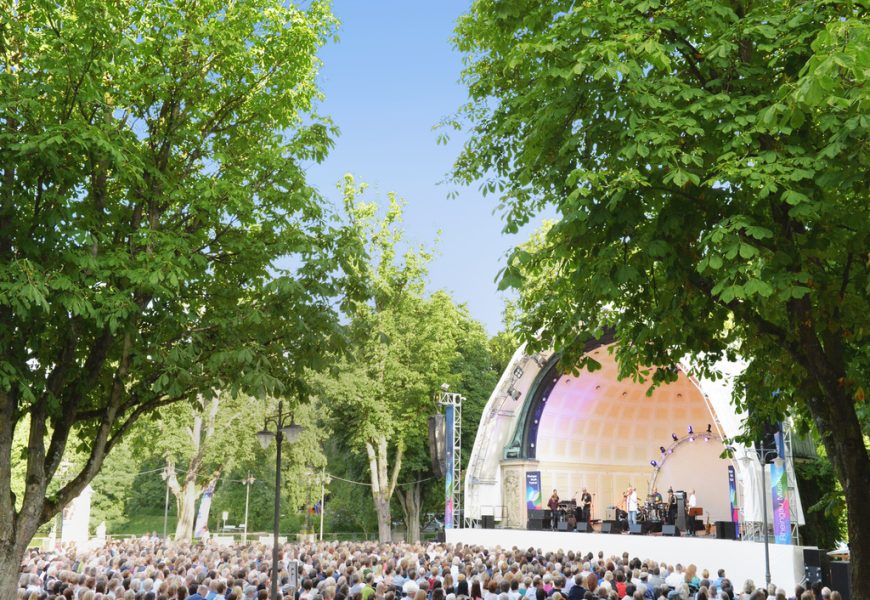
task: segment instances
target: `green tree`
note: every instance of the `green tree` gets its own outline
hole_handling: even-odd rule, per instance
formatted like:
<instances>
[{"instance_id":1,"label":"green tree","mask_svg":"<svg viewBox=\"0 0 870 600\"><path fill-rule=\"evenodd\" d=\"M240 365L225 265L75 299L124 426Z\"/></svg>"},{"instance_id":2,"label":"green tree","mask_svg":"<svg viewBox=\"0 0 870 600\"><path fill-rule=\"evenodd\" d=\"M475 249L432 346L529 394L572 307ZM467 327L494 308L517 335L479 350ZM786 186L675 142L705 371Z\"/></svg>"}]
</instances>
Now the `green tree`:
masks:
<instances>
[{"instance_id":1,"label":"green tree","mask_svg":"<svg viewBox=\"0 0 870 600\"><path fill-rule=\"evenodd\" d=\"M39 524L48 520L95 476L108 453L143 414L216 387L235 393L241 388L258 397L300 384L305 367L319 367L326 351L342 339L336 311L343 236L333 225L305 180L303 163L321 159L330 145L330 124L315 114L317 50L332 34L335 22L324 2L314 1L304 10L273 0L228 4L214 0L179 5L135 0L121 4L98 1L58 2L0 0L0 381L0 596L13 597L20 558ZM57 492L50 487L73 434L86 461ZM26 457L10 456L17 424L29 413ZM11 473L26 459L24 496L12 494Z\"/></svg>"},{"instance_id":2,"label":"green tree","mask_svg":"<svg viewBox=\"0 0 870 600\"><path fill-rule=\"evenodd\" d=\"M716 360L741 354L749 363L735 401L752 409L753 423L779 418L789 409L810 417L818 430L846 497L853 562L853 595L870 599L870 459L857 412L866 411L863 388L868 374L870 205L867 184L870 93L866 84L870 53L867 3L820 1L633 0L626 2L550 2L477 0L457 25L456 46L468 56L464 77L471 99L453 124L470 130L470 137L455 166L455 178L462 183L482 179L485 192L498 192L506 209L506 230L514 231L545 205L553 205L561 215L534 246L514 250L501 285L521 289L522 329L533 349L550 346L564 352L569 365L581 355L585 341L612 327L622 341L617 351L622 375L637 375L641 365L671 366L688 353L696 357L702 370L710 373ZM670 380L676 371L659 367L653 383ZM587 358L577 368L596 366Z\"/></svg>"},{"instance_id":3,"label":"green tree","mask_svg":"<svg viewBox=\"0 0 870 600\"><path fill-rule=\"evenodd\" d=\"M456 383L461 354L459 340L469 331L467 310L456 307L446 293L439 291L425 298L426 267L431 254L423 248L411 249L400 255L402 203L393 195L389 195L389 205L382 218L378 214L377 205L359 199L364 187L356 187L349 175L344 184L345 209L368 252L368 262L357 265L357 276L368 283L372 296L368 302L356 304L350 314L349 335L352 349L351 356L338 363L337 375L320 377L319 393L330 412L336 438L343 447L365 456L377 516L380 541L389 541L391 536L391 504L400 474L404 473L410 482L429 470L426 446L427 417L438 410L434 393L442 383ZM409 537L419 539L421 485L402 486L400 503L408 525Z\"/></svg>"}]
</instances>

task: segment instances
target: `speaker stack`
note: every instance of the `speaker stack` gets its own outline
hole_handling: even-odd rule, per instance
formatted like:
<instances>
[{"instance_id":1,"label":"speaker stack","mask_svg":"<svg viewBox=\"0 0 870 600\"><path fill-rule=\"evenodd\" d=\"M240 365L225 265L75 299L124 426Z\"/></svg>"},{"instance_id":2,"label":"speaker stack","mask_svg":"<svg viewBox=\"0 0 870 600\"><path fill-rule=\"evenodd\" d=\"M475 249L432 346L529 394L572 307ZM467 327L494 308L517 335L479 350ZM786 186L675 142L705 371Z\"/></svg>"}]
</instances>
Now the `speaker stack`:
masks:
<instances>
[{"instance_id":1,"label":"speaker stack","mask_svg":"<svg viewBox=\"0 0 870 600\"><path fill-rule=\"evenodd\" d=\"M831 561L830 566L830 587L834 590L838 590L844 600L851 600L850 579L850 562L846 561Z\"/></svg>"},{"instance_id":2,"label":"speaker stack","mask_svg":"<svg viewBox=\"0 0 870 600\"><path fill-rule=\"evenodd\" d=\"M495 523L494 515L481 515L482 525L482 529L494 529Z\"/></svg>"},{"instance_id":3,"label":"speaker stack","mask_svg":"<svg viewBox=\"0 0 870 600\"><path fill-rule=\"evenodd\" d=\"M716 531L716 539L728 539L733 540L737 539L737 532L736 523L729 521L716 521L715 525Z\"/></svg>"}]
</instances>

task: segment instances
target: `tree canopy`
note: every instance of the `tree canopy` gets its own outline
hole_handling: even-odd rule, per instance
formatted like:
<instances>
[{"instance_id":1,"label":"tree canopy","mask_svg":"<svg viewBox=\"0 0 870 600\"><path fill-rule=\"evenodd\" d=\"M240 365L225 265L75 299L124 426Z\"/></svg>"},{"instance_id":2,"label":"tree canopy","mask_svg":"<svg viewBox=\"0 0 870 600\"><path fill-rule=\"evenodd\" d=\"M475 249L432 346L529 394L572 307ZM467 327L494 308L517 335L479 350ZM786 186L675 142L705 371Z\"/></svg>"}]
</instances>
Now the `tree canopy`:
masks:
<instances>
[{"instance_id":1,"label":"tree canopy","mask_svg":"<svg viewBox=\"0 0 870 600\"><path fill-rule=\"evenodd\" d=\"M342 340L337 313L347 240L306 182L303 163L321 159L330 146L331 124L316 114L318 49L333 33L335 22L325 2L310 2L305 10L275 0L229 4L210 0L186 5L140 1L117 4L86 0L82 2L0 2L0 238L0 497L0 576L7 596L20 556L38 526L79 493L98 471L106 455L143 413L215 387L254 394L298 392L304 368L321 366L324 353ZM12 494L10 470L12 439L17 423L30 414L23 499ZM59 491L45 496L73 434L88 460Z\"/></svg>"},{"instance_id":2,"label":"tree canopy","mask_svg":"<svg viewBox=\"0 0 870 600\"><path fill-rule=\"evenodd\" d=\"M870 96L866 84L870 55L868 10L865 3L721 1L547 2L477 0L458 23L455 41L468 60L463 77L471 98L452 124L471 133L454 169L459 182L481 180L484 191L498 194L506 210L506 230L514 231L545 206L554 205L560 216L533 244L514 249L500 283L521 290L521 327L532 348L555 347L574 365L588 339L612 327L621 341L617 351L623 375L636 375L642 366L668 367L690 353L708 375L719 358L741 355L750 363L741 378L740 401L759 423L796 410L816 424L846 496L854 561L853 589L866 598L870 555L870 516L863 490L870 488L870 461L859 418L868 413L863 388L868 376L870 207L867 183ZM676 373L661 367L654 372L653 382L668 381ZM596 367L588 357L579 366Z\"/></svg>"}]
</instances>

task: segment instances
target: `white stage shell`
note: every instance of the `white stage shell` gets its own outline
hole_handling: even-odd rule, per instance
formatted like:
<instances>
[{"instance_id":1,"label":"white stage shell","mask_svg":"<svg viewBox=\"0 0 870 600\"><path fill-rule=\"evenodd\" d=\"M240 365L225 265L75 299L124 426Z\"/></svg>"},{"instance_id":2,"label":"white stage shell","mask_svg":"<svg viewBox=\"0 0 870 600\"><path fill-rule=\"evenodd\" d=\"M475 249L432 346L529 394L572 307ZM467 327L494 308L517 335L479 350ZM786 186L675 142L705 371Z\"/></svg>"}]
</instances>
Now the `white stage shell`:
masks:
<instances>
[{"instance_id":1,"label":"white stage shell","mask_svg":"<svg viewBox=\"0 0 870 600\"><path fill-rule=\"evenodd\" d=\"M705 509L705 519L731 521L727 466L736 468L741 521L761 521L761 467L754 453L736 444L735 459L722 459L722 438L732 439L740 433L742 419L732 406L733 377L741 371L741 364L720 364L724 378L714 381L692 378L689 362L682 364L677 382L659 387L647 396L649 384L618 379L611 343L590 344L588 350L603 367L595 372L582 371L578 376L558 374L552 353L527 357L524 346L517 350L486 405L478 428L465 479L463 504L465 521L492 514L504 527L525 527L524 493L525 471L540 471L544 501L555 488L563 499L570 499L585 485L595 496L594 518L609 518L608 508L618 503L626 486L632 483L642 498L654 483L662 494L669 488L695 490L699 505ZM803 525L803 512L795 492L792 511ZM692 425L696 440L688 442L688 425ZM794 468L788 463L789 479L794 482ZM663 457L661 446L673 451ZM713 434L705 441L708 424ZM681 441L674 445L672 433Z\"/></svg>"}]
</instances>

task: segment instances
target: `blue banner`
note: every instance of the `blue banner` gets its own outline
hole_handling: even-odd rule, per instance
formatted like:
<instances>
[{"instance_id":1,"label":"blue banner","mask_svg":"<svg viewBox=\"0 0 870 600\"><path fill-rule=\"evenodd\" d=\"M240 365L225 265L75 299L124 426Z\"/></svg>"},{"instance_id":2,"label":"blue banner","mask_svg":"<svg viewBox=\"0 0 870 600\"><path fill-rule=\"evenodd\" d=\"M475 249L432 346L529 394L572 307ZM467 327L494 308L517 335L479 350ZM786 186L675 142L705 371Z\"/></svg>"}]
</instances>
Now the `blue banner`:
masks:
<instances>
[{"instance_id":1,"label":"blue banner","mask_svg":"<svg viewBox=\"0 0 870 600\"><path fill-rule=\"evenodd\" d=\"M451 404L445 405L445 443L446 451L445 498L444 529L453 529L454 515L453 495L454 485L459 483L453 481L454 469L454 416L455 407Z\"/></svg>"},{"instance_id":2,"label":"blue banner","mask_svg":"<svg viewBox=\"0 0 870 600\"><path fill-rule=\"evenodd\" d=\"M527 510L538 510L543 509L543 501L541 487L541 476L540 471L530 471L526 473L526 490Z\"/></svg>"},{"instance_id":3,"label":"blue banner","mask_svg":"<svg viewBox=\"0 0 870 600\"><path fill-rule=\"evenodd\" d=\"M777 544L792 544L787 475L784 461L778 460L770 465L771 477L771 488L774 537Z\"/></svg>"}]
</instances>

